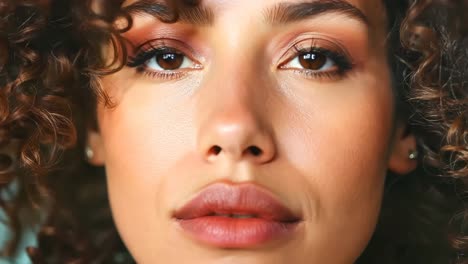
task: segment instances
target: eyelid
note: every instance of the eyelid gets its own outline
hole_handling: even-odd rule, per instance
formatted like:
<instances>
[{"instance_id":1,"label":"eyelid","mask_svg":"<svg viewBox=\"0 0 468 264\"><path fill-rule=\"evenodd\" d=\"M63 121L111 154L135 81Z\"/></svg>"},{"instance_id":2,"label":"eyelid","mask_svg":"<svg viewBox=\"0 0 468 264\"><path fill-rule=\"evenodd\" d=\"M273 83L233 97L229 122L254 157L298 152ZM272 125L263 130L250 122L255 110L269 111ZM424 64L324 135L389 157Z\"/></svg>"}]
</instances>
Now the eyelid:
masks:
<instances>
[{"instance_id":1,"label":"eyelid","mask_svg":"<svg viewBox=\"0 0 468 264\"><path fill-rule=\"evenodd\" d=\"M275 59L277 67L288 58L288 54L291 57L294 52L295 47L314 47L319 48L323 50L328 50L340 54L349 59L350 63L354 65L357 64L355 59L348 51L345 44L342 43L342 40L338 39L333 36L324 33L316 32L307 32L303 33L295 33L290 35L287 38L283 39L279 45L279 52L276 54L281 54Z\"/></svg>"}]
</instances>

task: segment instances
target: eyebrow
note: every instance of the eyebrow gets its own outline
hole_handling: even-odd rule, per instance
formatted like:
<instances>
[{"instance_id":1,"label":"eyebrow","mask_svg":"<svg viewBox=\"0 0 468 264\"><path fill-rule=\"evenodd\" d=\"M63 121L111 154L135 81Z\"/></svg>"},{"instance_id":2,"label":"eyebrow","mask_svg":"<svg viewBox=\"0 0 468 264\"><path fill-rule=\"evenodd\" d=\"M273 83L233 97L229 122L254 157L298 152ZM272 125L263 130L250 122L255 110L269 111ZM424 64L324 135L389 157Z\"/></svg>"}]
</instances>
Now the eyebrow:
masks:
<instances>
[{"instance_id":1,"label":"eyebrow","mask_svg":"<svg viewBox=\"0 0 468 264\"><path fill-rule=\"evenodd\" d=\"M287 2L280 3L269 9L264 13L266 21L272 24L285 24L311 18L315 16L327 13L341 13L351 18L356 19L369 26L369 21L363 12L348 2L343 0L314 0L312 1L293 3L285 3Z\"/></svg>"},{"instance_id":2,"label":"eyebrow","mask_svg":"<svg viewBox=\"0 0 468 264\"><path fill-rule=\"evenodd\" d=\"M355 19L369 26L368 18L356 7L344 0L308 0L310 1L295 3L288 3L284 2L277 4L272 8L268 8L264 14L265 20L269 23L274 25L279 24L285 24L307 19L320 15L328 13L340 13ZM214 14L211 9L200 5L181 5L177 12L178 16L174 18L174 13L168 5L160 0L139 0L123 9L131 15L149 15L165 21L179 21L200 26L209 26L214 24Z\"/></svg>"},{"instance_id":3,"label":"eyebrow","mask_svg":"<svg viewBox=\"0 0 468 264\"><path fill-rule=\"evenodd\" d=\"M124 11L126 11L129 15L134 16L145 15L149 15L164 21L179 21L184 22L195 25L202 26L212 25L214 22L214 14L211 9L204 7L200 5L179 5L179 7L176 11L178 16L174 16L174 10L170 8L167 4L157 0L140 0L128 6L124 7Z\"/></svg>"}]
</instances>

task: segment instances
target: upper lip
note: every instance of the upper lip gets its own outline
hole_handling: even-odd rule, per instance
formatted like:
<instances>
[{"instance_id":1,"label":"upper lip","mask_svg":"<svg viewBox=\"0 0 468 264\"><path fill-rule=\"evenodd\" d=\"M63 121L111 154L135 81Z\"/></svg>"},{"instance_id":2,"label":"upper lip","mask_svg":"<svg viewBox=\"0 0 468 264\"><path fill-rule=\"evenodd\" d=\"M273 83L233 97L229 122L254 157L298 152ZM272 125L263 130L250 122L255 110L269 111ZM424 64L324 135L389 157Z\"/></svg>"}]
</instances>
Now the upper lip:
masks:
<instances>
[{"instance_id":1,"label":"upper lip","mask_svg":"<svg viewBox=\"0 0 468 264\"><path fill-rule=\"evenodd\" d=\"M209 185L205 188L192 199L173 214L174 218L181 220L188 220L201 217L216 215L250 215L267 220L281 222L296 222L300 220L300 217L294 213L275 198L267 191L253 184L246 184L234 185L223 183L217 183Z\"/></svg>"}]
</instances>

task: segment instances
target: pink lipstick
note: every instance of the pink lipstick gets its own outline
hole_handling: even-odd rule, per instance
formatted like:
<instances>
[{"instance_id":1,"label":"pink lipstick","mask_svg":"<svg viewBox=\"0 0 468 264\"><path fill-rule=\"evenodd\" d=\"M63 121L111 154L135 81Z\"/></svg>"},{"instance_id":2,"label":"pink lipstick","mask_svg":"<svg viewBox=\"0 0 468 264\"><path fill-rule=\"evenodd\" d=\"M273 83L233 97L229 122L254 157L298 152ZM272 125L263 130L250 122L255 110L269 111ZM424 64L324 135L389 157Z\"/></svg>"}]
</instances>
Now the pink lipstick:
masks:
<instances>
[{"instance_id":1,"label":"pink lipstick","mask_svg":"<svg viewBox=\"0 0 468 264\"><path fill-rule=\"evenodd\" d=\"M173 215L183 230L199 241L216 247L227 248L251 248L273 240L284 238L293 233L302 219L293 213L290 209L283 205L267 191L253 184L232 185L224 183L215 183L202 190L198 195L177 211Z\"/></svg>"}]
</instances>

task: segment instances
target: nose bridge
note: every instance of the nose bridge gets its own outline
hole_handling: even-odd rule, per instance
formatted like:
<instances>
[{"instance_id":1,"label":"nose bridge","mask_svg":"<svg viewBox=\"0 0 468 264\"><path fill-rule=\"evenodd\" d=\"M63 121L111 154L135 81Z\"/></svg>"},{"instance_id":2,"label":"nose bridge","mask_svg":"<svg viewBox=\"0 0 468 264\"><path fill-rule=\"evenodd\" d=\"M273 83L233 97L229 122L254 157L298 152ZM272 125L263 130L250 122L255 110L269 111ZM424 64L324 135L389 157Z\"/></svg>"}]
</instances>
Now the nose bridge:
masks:
<instances>
[{"instance_id":1,"label":"nose bridge","mask_svg":"<svg viewBox=\"0 0 468 264\"><path fill-rule=\"evenodd\" d=\"M262 84L256 84L256 80L252 77L247 68L241 69L236 69L232 66L226 68L218 74L219 78L213 82L212 88L216 90L217 97L219 101L219 106L223 108L228 115L234 115L238 117L251 118L256 115L262 106L257 103L261 100L259 91L263 89Z\"/></svg>"},{"instance_id":2,"label":"nose bridge","mask_svg":"<svg viewBox=\"0 0 468 264\"><path fill-rule=\"evenodd\" d=\"M269 161L274 157L275 150L272 129L266 109L264 84L258 82L250 66L239 66L238 61L246 61L245 57L223 67L215 67L202 88L199 97L198 147L201 154L209 161L224 160L229 159L233 161L244 159L262 163Z\"/></svg>"},{"instance_id":3,"label":"nose bridge","mask_svg":"<svg viewBox=\"0 0 468 264\"><path fill-rule=\"evenodd\" d=\"M206 99L215 98L215 101L207 104L214 106L213 111L219 106L219 110L211 113L221 119L225 119L225 122L234 122L234 119L239 119L238 122L242 119L246 122L254 123L259 122L261 117L258 115L265 106L260 103L265 100L266 88L266 84L259 81L259 75L255 60L246 52L241 52L241 54L232 53L219 54L218 59L213 65L206 82L202 89L204 92L201 99ZM247 48L233 47L234 50L248 50Z\"/></svg>"}]
</instances>

